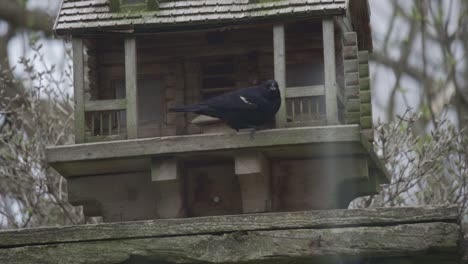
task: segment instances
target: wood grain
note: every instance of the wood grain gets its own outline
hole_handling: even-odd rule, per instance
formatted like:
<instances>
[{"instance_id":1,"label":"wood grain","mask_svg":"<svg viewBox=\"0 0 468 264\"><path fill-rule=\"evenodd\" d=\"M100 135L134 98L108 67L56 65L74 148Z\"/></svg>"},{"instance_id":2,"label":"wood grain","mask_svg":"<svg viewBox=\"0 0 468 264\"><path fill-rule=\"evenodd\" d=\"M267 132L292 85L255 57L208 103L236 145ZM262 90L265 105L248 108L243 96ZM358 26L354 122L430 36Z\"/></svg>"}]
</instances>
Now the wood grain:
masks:
<instances>
[{"instance_id":1,"label":"wood grain","mask_svg":"<svg viewBox=\"0 0 468 264\"><path fill-rule=\"evenodd\" d=\"M336 126L310 127L264 130L256 132L255 140L251 140L249 132L233 133L224 133L182 136L174 136L154 138L105 142L49 147L46 150L46 159L50 163L80 161L101 159L118 158L126 158L153 155L172 155L212 151L268 147L275 147L294 146L318 143L318 144L338 142L359 142L360 138L360 131L358 125L340 125Z\"/></svg>"},{"instance_id":2,"label":"wood grain","mask_svg":"<svg viewBox=\"0 0 468 264\"><path fill-rule=\"evenodd\" d=\"M125 84L127 107L126 116L127 132L127 136L130 140L138 137L138 99L137 76L137 60L136 41L135 37L125 38Z\"/></svg>"},{"instance_id":3,"label":"wood grain","mask_svg":"<svg viewBox=\"0 0 468 264\"><path fill-rule=\"evenodd\" d=\"M94 241L81 241L77 242L39 245L0 249L0 262L5 263L122 263L138 259L148 261L155 260L173 263L240 263L264 261L271 262L289 263L293 261L330 261L334 259L372 258L376 259L406 257L414 258L432 256L432 261L439 258L447 261L442 263L459 260L458 248L462 238L460 227L457 223L433 222L422 223L406 223L378 226L353 226L316 229L258 230L212 234L203 234L168 237L139 237L132 239L118 239ZM290 223L295 219L284 219Z\"/></svg>"},{"instance_id":4,"label":"wood grain","mask_svg":"<svg viewBox=\"0 0 468 264\"><path fill-rule=\"evenodd\" d=\"M456 206L448 207L412 207L390 208L354 209L322 210L298 212L216 216L194 218L149 220L141 221L98 224L28 229L21 229L5 231L0 231L0 248L53 243L65 243L82 241L109 240L190 235L258 230L327 228L338 227L370 226L407 224L423 222L439 222L458 223L458 212Z\"/></svg>"},{"instance_id":5,"label":"wood grain","mask_svg":"<svg viewBox=\"0 0 468 264\"><path fill-rule=\"evenodd\" d=\"M316 85L314 86L310 86L292 87L288 87L286 90L286 98L291 98L308 97L325 95L325 89L324 85Z\"/></svg>"},{"instance_id":6,"label":"wood grain","mask_svg":"<svg viewBox=\"0 0 468 264\"><path fill-rule=\"evenodd\" d=\"M274 64L274 79L278 82L279 88L281 95L281 105L276 115L276 127L278 128L285 127L286 123L286 108L285 104L286 86L286 63L285 40L285 29L284 24L277 24L273 26L273 42Z\"/></svg>"},{"instance_id":7,"label":"wood grain","mask_svg":"<svg viewBox=\"0 0 468 264\"><path fill-rule=\"evenodd\" d=\"M84 92L85 88L84 75L84 69L83 40L79 38L72 38L73 60L73 74L74 96L75 133L75 143L83 143L85 138L85 125Z\"/></svg>"},{"instance_id":8,"label":"wood grain","mask_svg":"<svg viewBox=\"0 0 468 264\"><path fill-rule=\"evenodd\" d=\"M127 106L126 101L125 99L116 99L112 100L89 100L85 101L85 103L84 107L85 111L100 111L121 110L125 110Z\"/></svg>"},{"instance_id":9,"label":"wood grain","mask_svg":"<svg viewBox=\"0 0 468 264\"><path fill-rule=\"evenodd\" d=\"M325 86L326 109L327 121L327 125L333 125L338 124L338 114L337 93L336 74L335 51L334 24L332 19L324 19L322 23L323 31L324 60Z\"/></svg>"}]
</instances>

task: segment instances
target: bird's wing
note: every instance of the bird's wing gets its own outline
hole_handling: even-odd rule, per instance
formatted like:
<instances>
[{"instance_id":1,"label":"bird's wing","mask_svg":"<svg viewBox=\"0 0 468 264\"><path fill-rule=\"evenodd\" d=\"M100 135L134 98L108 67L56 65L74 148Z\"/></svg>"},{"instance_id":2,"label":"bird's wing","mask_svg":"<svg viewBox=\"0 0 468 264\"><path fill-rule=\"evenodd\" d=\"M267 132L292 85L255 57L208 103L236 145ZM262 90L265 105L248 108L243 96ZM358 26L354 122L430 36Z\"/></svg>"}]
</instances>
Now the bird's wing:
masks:
<instances>
[{"instance_id":1,"label":"bird's wing","mask_svg":"<svg viewBox=\"0 0 468 264\"><path fill-rule=\"evenodd\" d=\"M232 110L252 110L257 109L260 105L265 103L266 99L263 98L258 92L251 89L251 91L244 89L229 93L221 96L213 98L207 101L206 100L206 104L217 109Z\"/></svg>"}]
</instances>

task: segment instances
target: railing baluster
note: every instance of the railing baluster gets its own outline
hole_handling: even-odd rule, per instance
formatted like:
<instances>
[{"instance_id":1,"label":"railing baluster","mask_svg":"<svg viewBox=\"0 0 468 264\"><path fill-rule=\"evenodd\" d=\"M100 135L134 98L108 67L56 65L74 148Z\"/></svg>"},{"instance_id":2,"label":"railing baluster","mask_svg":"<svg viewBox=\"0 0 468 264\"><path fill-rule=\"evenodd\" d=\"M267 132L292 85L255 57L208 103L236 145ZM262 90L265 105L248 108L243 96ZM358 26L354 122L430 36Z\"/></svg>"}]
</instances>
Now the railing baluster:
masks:
<instances>
[{"instance_id":1,"label":"railing baluster","mask_svg":"<svg viewBox=\"0 0 468 264\"><path fill-rule=\"evenodd\" d=\"M300 110L300 120L303 121L304 119L303 104L304 99L302 98L298 99L300 100L300 106L299 104Z\"/></svg>"},{"instance_id":2,"label":"railing baluster","mask_svg":"<svg viewBox=\"0 0 468 264\"><path fill-rule=\"evenodd\" d=\"M316 97L316 114L317 120L320 120L321 116L320 118L320 98L318 97Z\"/></svg>"},{"instance_id":3,"label":"railing baluster","mask_svg":"<svg viewBox=\"0 0 468 264\"><path fill-rule=\"evenodd\" d=\"M91 115L91 136L95 136L95 123L94 112L92 112Z\"/></svg>"},{"instance_id":4,"label":"railing baluster","mask_svg":"<svg viewBox=\"0 0 468 264\"><path fill-rule=\"evenodd\" d=\"M117 130L117 134L120 135L120 112L118 111L116 112Z\"/></svg>"},{"instance_id":5,"label":"railing baluster","mask_svg":"<svg viewBox=\"0 0 468 264\"><path fill-rule=\"evenodd\" d=\"M108 113L108 135L112 135L112 113L110 110Z\"/></svg>"},{"instance_id":6,"label":"railing baluster","mask_svg":"<svg viewBox=\"0 0 468 264\"><path fill-rule=\"evenodd\" d=\"M104 135L103 134L103 115L101 111L99 114L100 121L99 119L100 123L100 136Z\"/></svg>"},{"instance_id":7,"label":"railing baluster","mask_svg":"<svg viewBox=\"0 0 468 264\"><path fill-rule=\"evenodd\" d=\"M291 110L292 108L291 114L292 122L293 122L297 121L295 119L295 99L292 99L291 102Z\"/></svg>"}]
</instances>

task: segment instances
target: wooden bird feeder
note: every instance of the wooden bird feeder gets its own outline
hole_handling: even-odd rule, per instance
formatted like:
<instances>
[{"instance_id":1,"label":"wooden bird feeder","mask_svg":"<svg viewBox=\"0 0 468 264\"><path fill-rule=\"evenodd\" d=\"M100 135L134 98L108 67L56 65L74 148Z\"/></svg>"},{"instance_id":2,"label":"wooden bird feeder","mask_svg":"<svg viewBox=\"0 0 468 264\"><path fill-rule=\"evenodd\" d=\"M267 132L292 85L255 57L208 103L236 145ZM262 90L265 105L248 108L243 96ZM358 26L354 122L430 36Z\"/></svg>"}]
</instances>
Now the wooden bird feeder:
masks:
<instances>
[{"instance_id":1,"label":"wooden bird feeder","mask_svg":"<svg viewBox=\"0 0 468 264\"><path fill-rule=\"evenodd\" d=\"M310 259L337 260L334 256L351 256L354 248L366 247L351 239L366 239L365 230L330 236L328 232L303 230L328 225L373 225L372 219L355 222L345 210L327 211L331 209L346 209L354 198L378 193L380 185L389 182L388 174L373 150L371 93L368 58L372 48L367 0L271 0L267 1L237 0L147 0L64 0L54 27L58 35L71 37L73 53L75 113L75 144L47 148L46 155L48 163L68 180L69 203L82 207L86 217L100 217L117 231L113 234L99 232L99 227L82 238L69 234L72 240L53 240L30 242L35 244L62 243L72 254L74 242L106 240L109 251L92 241L89 245L104 254L91 263L151 263L152 258L172 262L246 262L272 259L282 262ZM273 78L278 82L282 96L282 105L273 122L260 129L252 140L247 132L236 132L218 120L194 115L168 112L171 107L192 104L219 94L248 86ZM458 241L453 234L459 231L452 211L444 218L437 218L437 210L423 215L432 221L453 223L446 229L435 229L432 234L422 225L414 229L419 235L424 230L426 236L437 236L446 231L452 240L416 245L420 247L410 253L396 244L395 237L381 237L395 248L389 250L397 257L422 253L425 248L453 250ZM374 224L393 227L385 231L406 234L410 228L395 227L396 223L425 221L402 214L403 221L379 218ZM104 255L119 248L119 239L134 239L121 258ZM180 258L170 254L159 254L158 247L167 253L172 246L186 249ZM135 223L133 235L117 222L147 220ZM179 223L193 223L194 230L175 228ZM364 257L380 257L378 251L363 250ZM281 250L278 243L287 232L292 232ZM368 237L374 239L386 232L371 230ZM205 243L211 234L230 234ZM307 224L309 214L320 219L311 226ZM247 230L257 230L254 236L241 240ZM243 241L260 251L254 255ZM226 255L216 256L219 246ZM81 263L74 257L68 263ZM339 242L334 248L332 236ZM138 262L139 256L149 262Z\"/></svg>"},{"instance_id":2,"label":"wooden bird feeder","mask_svg":"<svg viewBox=\"0 0 468 264\"><path fill-rule=\"evenodd\" d=\"M75 145L53 146L47 149L47 161L68 180L69 201L75 205L82 205L86 216L101 216L105 222L270 212L344 208L356 197L378 193L380 184L388 182L385 170L375 155L372 146L372 122L369 80L368 52L372 49L367 2L347 6L346 1L237 1L225 0L185 1L118 1L64 1L55 25L56 34L72 36L75 103ZM195 103L219 94L248 86L267 79L276 79L279 83L283 101L275 122L265 125L252 141L246 132L237 133L219 120L203 116L168 112L168 108Z\"/></svg>"}]
</instances>

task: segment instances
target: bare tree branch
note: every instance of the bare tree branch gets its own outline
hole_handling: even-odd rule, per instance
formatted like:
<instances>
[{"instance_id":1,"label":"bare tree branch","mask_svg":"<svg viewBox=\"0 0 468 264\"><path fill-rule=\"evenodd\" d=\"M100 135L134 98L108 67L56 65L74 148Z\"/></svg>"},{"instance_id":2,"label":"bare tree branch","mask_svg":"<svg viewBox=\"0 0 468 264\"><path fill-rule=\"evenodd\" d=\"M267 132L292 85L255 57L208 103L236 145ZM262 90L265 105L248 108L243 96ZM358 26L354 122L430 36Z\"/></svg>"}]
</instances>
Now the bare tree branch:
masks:
<instances>
[{"instance_id":1,"label":"bare tree branch","mask_svg":"<svg viewBox=\"0 0 468 264\"><path fill-rule=\"evenodd\" d=\"M22 28L45 32L46 35L52 35L52 29L53 21L52 17L48 14L42 11L38 10L29 10L22 6L19 1L15 0L0 0L0 19L5 21L9 23L12 27L17 28Z\"/></svg>"}]
</instances>

